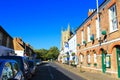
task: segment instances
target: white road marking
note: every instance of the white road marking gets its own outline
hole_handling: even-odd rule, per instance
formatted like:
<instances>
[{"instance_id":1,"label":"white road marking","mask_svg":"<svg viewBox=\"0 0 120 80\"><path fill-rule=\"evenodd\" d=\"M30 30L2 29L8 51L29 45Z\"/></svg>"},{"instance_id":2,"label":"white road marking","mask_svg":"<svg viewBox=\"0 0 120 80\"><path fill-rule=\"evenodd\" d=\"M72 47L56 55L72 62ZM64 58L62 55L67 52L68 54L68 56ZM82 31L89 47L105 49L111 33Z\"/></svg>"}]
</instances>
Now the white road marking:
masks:
<instances>
[{"instance_id":1,"label":"white road marking","mask_svg":"<svg viewBox=\"0 0 120 80\"><path fill-rule=\"evenodd\" d=\"M48 70L50 74L52 80L54 79L54 77L49 67L48 66Z\"/></svg>"}]
</instances>

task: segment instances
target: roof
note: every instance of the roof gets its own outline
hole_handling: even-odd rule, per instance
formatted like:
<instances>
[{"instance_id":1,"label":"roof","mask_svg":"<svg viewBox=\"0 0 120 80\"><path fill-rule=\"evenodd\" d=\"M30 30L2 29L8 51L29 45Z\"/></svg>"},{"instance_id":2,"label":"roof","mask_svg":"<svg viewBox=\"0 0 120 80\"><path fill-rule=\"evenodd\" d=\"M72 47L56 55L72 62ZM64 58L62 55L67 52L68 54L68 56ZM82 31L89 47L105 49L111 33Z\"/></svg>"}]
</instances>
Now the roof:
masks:
<instances>
[{"instance_id":1,"label":"roof","mask_svg":"<svg viewBox=\"0 0 120 80\"><path fill-rule=\"evenodd\" d=\"M97 14L97 8L90 16L85 19L82 23L75 31L76 31L81 27L92 17L96 14ZM104 0L104 1L99 7L99 11L103 5L104 7L106 2L107 3L111 1L112 0Z\"/></svg>"},{"instance_id":2,"label":"roof","mask_svg":"<svg viewBox=\"0 0 120 80\"><path fill-rule=\"evenodd\" d=\"M0 24L0 29L11 38L13 39L3 28Z\"/></svg>"}]
</instances>

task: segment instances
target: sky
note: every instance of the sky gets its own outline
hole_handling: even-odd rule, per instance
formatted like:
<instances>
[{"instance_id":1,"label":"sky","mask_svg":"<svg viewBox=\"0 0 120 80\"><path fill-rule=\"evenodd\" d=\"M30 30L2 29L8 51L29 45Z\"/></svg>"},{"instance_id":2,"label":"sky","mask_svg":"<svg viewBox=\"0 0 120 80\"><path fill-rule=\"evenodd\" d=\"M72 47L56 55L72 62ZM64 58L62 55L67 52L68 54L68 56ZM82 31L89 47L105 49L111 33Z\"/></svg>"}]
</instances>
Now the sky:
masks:
<instances>
[{"instance_id":1,"label":"sky","mask_svg":"<svg viewBox=\"0 0 120 80\"><path fill-rule=\"evenodd\" d=\"M88 17L88 10L91 9L96 9L96 0L0 0L0 24L13 38L16 37L22 38L22 39L25 43L29 43L34 49L40 49L45 48L43 49L48 49L53 46L55 46L59 48L60 49L61 34L61 30L63 29L67 29L69 23L72 30L73 28L74 30L79 27L84 20ZM99 4L98 2L99 6L104 0L98 0Z\"/></svg>"}]
</instances>

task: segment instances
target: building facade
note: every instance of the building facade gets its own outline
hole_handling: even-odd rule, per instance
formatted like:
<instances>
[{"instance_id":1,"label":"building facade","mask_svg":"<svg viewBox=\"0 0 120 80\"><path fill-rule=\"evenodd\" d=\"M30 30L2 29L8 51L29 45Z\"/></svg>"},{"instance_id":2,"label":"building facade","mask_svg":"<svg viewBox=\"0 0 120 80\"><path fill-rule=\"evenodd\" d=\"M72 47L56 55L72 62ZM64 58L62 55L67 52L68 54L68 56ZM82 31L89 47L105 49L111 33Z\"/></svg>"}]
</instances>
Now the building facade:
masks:
<instances>
[{"instance_id":1,"label":"building facade","mask_svg":"<svg viewBox=\"0 0 120 80\"><path fill-rule=\"evenodd\" d=\"M68 23L68 27L67 30L62 30L61 33L61 44L60 49L61 47L60 51L60 55L58 57L58 61L63 62L61 63L65 63L67 60L66 56L68 55L66 53L70 52L69 51L69 46L68 42L71 36L72 36L72 32L70 30L70 25Z\"/></svg>"},{"instance_id":2,"label":"building facade","mask_svg":"<svg viewBox=\"0 0 120 80\"><path fill-rule=\"evenodd\" d=\"M3 55L9 55L9 53L13 53L14 55L13 44L13 39L2 27L1 25L0 28L0 56Z\"/></svg>"},{"instance_id":3,"label":"building facade","mask_svg":"<svg viewBox=\"0 0 120 80\"><path fill-rule=\"evenodd\" d=\"M21 38L14 38L13 41L15 53L18 55L16 56L32 56L32 55L34 52L31 46L23 41Z\"/></svg>"},{"instance_id":4,"label":"building facade","mask_svg":"<svg viewBox=\"0 0 120 80\"><path fill-rule=\"evenodd\" d=\"M88 12L89 15L87 19L82 23L76 31L77 43L77 54L79 57L79 66L81 66L86 70L90 70L98 72L107 73L111 74L111 76L115 77L120 78L120 0L105 0L99 7L99 12L96 11L98 10L93 11L90 15Z\"/></svg>"}]
</instances>

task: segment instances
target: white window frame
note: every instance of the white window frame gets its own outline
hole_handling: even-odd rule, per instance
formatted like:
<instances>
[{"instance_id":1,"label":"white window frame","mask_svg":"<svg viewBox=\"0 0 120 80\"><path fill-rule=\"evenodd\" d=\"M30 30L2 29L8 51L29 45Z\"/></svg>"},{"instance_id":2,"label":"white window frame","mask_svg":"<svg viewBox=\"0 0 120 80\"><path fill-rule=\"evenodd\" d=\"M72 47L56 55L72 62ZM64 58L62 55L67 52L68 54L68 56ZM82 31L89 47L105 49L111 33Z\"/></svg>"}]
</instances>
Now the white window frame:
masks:
<instances>
[{"instance_id":1,"label":"white window frame","mask_svg":"<svg viewBox=\"0 0 120 80\"><path fill-rule=\"evenodd\" d=\"M113 6L109 8L109 17L110 29L110 33L115 31L118 30L117 19L117 18L116 5L113 5Z\"/></svg>"},{"instance_id":2,"label":"white window frame","mask_svg":"<svg viewBox=\"0 0 120 80\"><path fill-rule=\"evenodd\" d=\"M98 54L94 53L94 63L97 63L97 55Z\"/></svg>"},{"instance_id":3,"label":"white window frame","mask_svg":"<svg viewBox=\"0 0 120 80\"><path fill-rule=\"evenodd\" d=\"M84 30L82 30L82 35L80 36L82 37L81 40L82 38L81 42L83 46L84 36Z\"/></svg>"},{"instance_id":4,"label":"white window frame","mask_svg":"<svg viewBox=\"0 0 120 80\"><path fill-rule=\"evenodd\" d=\"M90 24L87 28L88 32L88 42L90 42L90 32L91 34L90 28Z\"/></svg>"},{"instance_id":5,"label":"white window frame","mask_svg":"<svg viewBox=\"0 0 120 80\"><path fill-rule=\"evenodd\" d=\"M80 54L80 61L83 62L83 56L84 55Z\"/></svg>"},{"instance_id":6,"label":"white window frame","mask_svg":"<svg viewBox=\"0 0 120 80\"><path fill-rule=\"evenodd\" d=\"M92 62L91 61L90 57L91 58L90 54L89 53L87 56L88 59L88 63Z\"/></svg>"}]
</instances>

